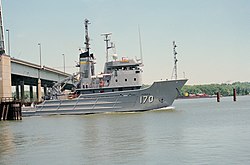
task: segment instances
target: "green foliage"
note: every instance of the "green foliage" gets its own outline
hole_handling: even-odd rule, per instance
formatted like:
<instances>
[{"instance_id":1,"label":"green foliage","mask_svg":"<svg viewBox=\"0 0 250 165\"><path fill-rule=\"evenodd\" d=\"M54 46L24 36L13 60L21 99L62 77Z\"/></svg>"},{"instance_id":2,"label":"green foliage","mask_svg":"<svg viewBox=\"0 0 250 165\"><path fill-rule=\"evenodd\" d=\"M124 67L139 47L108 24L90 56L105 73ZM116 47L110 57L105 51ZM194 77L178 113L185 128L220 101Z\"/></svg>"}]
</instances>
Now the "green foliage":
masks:
<instances>
[{"instance_id":1,"label":"green foliage","mask_svg":"<svg viewBox=\"0 0 250 165\"><path fill-rule=\"evenodd\" d=\"M186 93L193 94L204 93L210 95L214 95L218 92L220 92L221 95L225 96L229 96L233 95L233 90L235 87L237 95L249 95L250 93L250 82L236 82L232 84L224 84L226 83L221 84L217 84L199 85L186 85L182 88L181 93L183 95Z\"/></svg>"}]
</instances>

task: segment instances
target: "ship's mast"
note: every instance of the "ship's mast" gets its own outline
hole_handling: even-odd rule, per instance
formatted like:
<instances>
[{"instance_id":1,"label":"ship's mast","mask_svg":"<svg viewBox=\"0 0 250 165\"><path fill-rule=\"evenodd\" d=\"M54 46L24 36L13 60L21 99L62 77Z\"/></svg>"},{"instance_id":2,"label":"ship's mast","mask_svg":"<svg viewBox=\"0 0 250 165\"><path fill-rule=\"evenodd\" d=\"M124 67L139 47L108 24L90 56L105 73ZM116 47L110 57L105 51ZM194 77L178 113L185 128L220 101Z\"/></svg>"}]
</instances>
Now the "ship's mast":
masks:
<instances>
[{"instance_id":1,"label":"ship's mast","mask_svg":"<svg viewBox=\"0 0 250 165\"><path fill-rule=\"evenodd\" d=\"M90 39L88 33L88 26L90 23L88 19L85 19L85 24L84 22L85 26L85 40L84 44L86 45L85 51L89 52L90 46L90 42L89 44Z\"/></svg>"},{"instance_id":2,"label":"ship's mast","mask_svg":"<svg viewBox=\"0 0 250 165\"><path fill-rule=\"evenodd\" d=\"M105 34L101 34L101 36L104 36L104 40L106 43L106 62L108 62L108 49L113 48L113 44L112 43L110 47L109 45L110 39L110 37L112 33L103 33Z\"/></svg>"},{"instance_id":3,"label":"ship's mast","mask_svg":"<svg viewBox=\"0 0 250 165\"><path fill-rule=\"evenodd\" d=\"M94 72L93 59L93 55L89 53L90 47L90 42L89 44L90 39L88 33L88 26L90 23L88 19L85 19L84 26L85 24L85 40L84 44L86 45L85 50L85 52L81 52L81 54L79 56L79 67L80 79L79 88L88 88L91 83L91 76L92 76Z\"/></svg>"},{"instance_id":4,"label":"ship's mast","mask_svg":"<svg viewBox=\"0 0 250 165\"><path fill-rule=\"evenodd\" d=\"M176 81L177 79L177 62L178 62L177 58L177 54L176 50L177 44L176 46L175 41L173 41L173 47L174 61L174 74Z\"/></svg>"},{"instance_id":5,"label":"ship's mast","mask_svg":"<svg viewBox=\"0 0 250 165\"><path fill-rule=\"evenodd\" d=\"M1 0L0 1L0 56L4 54L5 54L5 50L4 39L4 29L3 24L2 9L2 4Z\"/></svg>"}]
</instances>

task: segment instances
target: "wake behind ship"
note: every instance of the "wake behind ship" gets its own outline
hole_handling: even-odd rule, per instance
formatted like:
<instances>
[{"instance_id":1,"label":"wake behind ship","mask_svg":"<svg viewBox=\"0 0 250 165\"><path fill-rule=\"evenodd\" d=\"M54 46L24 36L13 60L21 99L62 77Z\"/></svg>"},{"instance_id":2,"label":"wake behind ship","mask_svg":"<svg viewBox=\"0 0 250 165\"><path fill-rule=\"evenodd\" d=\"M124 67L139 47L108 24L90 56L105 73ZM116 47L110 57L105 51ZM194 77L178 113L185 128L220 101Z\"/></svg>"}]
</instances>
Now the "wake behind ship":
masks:
<instances>
[{"instance_id":1,"label":"wake behind ship","mask_svg":"<svg viewBox=\"0 0 250 165\"><path fill-rule=\"evenodd\" d=\"M106 48L106 61L103 73L96 75L95 72L95 58L94 54L90 52L90 39L88 33L88 28L89 22L86 18L85 23L85 51L82 51L79 56L79 72L54 85L49 91L45 97L45 100L40 104L36 105L34 109L25 111L23 111L23 116L44 115L69 114L87 114L109 112L120 112L139 111L143 111L162 108L171 106L175 98L178 96L179 92L188 79L170 80L163 80L154 82L149 88L142 88L142 69L143 65L140 58L136 60L123 57L120 61L115 53L112 57L112 60L109 60L109 49L114 49L114 44L110 43L110 33L102 34L105 36ZM70 93L65 94L64 85L70 81L73 87Z\"/></svg>"}]
</instances>

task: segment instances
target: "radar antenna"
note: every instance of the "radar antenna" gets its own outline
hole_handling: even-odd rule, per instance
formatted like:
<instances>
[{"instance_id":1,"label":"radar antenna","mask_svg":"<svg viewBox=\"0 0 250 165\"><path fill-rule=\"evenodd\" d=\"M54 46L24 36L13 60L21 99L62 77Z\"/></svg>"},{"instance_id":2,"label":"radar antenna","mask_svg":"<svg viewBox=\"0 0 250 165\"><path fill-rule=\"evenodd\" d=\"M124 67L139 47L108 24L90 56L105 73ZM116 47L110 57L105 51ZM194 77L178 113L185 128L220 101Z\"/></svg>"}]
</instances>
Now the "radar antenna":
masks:
<instances>
[{"instance_id":1,"label":"radar antenna","mask_svg":"<svg viewBox=\"0 0 250 165\"><path fill-rule=\"evenodd\" d=\"M173 41L173 47L174 61L174 68L172 74L172 80L173 78L173 73L176 81L177 79L177 62L178 62L177 58L177 54L176 50L177 44L176 46L175 41Z\"/></svg>"},{"instance_id":2,"label":"radar antenna","mask_svg":"<svg viewBox=\"0 0 250 165\"><path fill-rule=\"evenodd\" d=\"M108 49L115 47L114 46L112 42L110 47L109 44L109 43L111 39L111 37L110 37L112 33L104 33L100 35L103 36L104 36L104 40L106 43L106 62L108 62Z\"/></svg>"}]
</instances>

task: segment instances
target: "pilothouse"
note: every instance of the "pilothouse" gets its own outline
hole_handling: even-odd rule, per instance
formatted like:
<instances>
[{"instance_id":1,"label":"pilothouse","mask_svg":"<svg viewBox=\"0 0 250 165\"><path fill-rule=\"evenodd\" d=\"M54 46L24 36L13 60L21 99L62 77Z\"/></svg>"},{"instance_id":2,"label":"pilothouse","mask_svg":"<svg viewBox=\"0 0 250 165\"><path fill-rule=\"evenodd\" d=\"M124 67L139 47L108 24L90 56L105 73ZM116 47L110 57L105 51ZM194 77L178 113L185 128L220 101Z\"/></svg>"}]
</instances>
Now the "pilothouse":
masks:
<instances>
[{"instance_id":1,"label":"pilothouse","mask_svg":"<svg viewBox=\"0 0 250 165\"><path fill-rule=\"evenodd\" d=\"M119 61L117 54L113 54L113 60L109 60L109 49L114 48L114 44L110 41L110 35L113 33L107 33L101 34L105 37L104 41L106 42L106 61L103 72L95 76L95 58L93 54L94 53L90 53L90 47L88 31L88 26L89 22L86 18L85 23L85 34L86 32L85 41L86 46L85 51L80 53L79 60L79 70L80 78L79 82L76 87L76 91L80 94L85 93L99 93L119 91L127 90L140 89L142 85L142 80L141 76L142 70L142 63L135 60L124 57Z\"/></svg>"}]
</instances>

